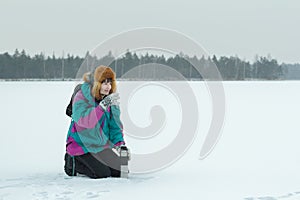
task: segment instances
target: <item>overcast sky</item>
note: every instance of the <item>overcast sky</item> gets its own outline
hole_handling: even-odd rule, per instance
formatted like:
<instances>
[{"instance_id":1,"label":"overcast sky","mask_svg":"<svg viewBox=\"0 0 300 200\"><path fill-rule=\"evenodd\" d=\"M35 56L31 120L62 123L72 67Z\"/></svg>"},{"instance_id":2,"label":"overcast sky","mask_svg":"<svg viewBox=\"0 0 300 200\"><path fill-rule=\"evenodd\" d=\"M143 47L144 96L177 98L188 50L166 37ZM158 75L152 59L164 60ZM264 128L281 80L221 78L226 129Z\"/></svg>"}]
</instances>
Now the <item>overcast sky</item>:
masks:
<instances>
[{"instance_id":1,"label":"overcast sky","mask_svg":"<svg viewBox=\"0 0 300 200\"><path fill-rule=\"evenodd\" d=\"M187 35L199 43L211 54L230 56L237 55L242 58L252 61L256 54L264 56L270 55L282 62L300 62L300 46L299 42L300 30L300 0L294 0L183 0L179 1L173 0L118 0L29 0L0 0L0 53L8 52L13 53L16 48L25 50L31 55L42 52L51 55L54 51L58 56L64 52L82 56L89 50L91 50L99 44L114 35L124 31L142 27L160 27L175 30Z\"/></svg>"}]
</instances>

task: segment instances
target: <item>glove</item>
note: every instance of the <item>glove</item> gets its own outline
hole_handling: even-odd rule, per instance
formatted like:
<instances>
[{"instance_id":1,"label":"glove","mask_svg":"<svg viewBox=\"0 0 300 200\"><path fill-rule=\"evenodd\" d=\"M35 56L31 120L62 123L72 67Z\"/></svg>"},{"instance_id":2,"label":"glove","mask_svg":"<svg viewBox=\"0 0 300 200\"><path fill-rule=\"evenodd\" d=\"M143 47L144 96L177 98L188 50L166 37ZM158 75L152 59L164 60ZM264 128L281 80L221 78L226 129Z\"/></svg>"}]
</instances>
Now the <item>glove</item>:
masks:
<instances>
[{"instance_id":1,"label":"glove","mask_svg":"<svg viewBox=\"0 0 300 200\"><path fill-rule=\"evenodd\" d=\"M123 145L122 145L120 146L115 146L113 149L118 156L122 155L121 154L121 150L126 151L127 151L128 162L130 159L131 161L131 153L128 147L127 149L127 146Z\"/></svg>"},{"instance_id":2,"label":"glove","mask_svg":"<svg viewBox=\"0 0 300 200\"><path fill-rule=\"evenodd\" d=\"M118 93L113 93L109 95L104 98L99 104L104 111L106 111L109 106L114 105L119 105L119 102L118 101L120 98Z\"/></svg>"}]
</instances>

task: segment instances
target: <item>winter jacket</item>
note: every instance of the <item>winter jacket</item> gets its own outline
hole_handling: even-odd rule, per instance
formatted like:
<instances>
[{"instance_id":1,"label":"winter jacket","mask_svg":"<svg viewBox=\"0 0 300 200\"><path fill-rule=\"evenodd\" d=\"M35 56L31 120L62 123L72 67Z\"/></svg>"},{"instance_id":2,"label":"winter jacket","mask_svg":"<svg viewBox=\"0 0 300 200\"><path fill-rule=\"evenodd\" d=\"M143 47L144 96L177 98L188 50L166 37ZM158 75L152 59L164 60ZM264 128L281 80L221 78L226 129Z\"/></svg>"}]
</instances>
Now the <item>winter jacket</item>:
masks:
<instances>
[{"instance_id":1,"label":"winter jacket","mask_svg":"<svg viewBox=\"0 0 300 200\"><path fill-rule=\"evenodd\" d=\"M72 120L68 132L66 143L66 147L67 153L72 156L85 154L89 152L92 153L97 153L107 148L111 148L114 146L118 146L125 143L123 137L123 126L120 120L120 111L119 106L114 105L109 107L104 111L95 100L95 99L91 94L90 83L83 83L81 88L74 97L72 109Z\"/></svg>"}]
</instances>

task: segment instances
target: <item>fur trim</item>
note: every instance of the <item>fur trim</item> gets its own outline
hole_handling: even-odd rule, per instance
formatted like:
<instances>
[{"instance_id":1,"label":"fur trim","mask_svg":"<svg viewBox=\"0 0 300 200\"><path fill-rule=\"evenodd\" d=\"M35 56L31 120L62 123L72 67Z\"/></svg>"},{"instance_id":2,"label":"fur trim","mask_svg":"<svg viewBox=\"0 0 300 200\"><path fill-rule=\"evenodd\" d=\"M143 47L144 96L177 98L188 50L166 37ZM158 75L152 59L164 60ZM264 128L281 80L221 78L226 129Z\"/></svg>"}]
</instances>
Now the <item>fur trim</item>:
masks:
<instances>
[{"instance_id":1,"label":"fur trim","mask_svg":"<svg viewBox=\"0 0 300 200\"><path fill-rule=\"evenodd\" d=\"M113 71L110 67L102 66L100 66L96 68L94 74L94 78L95 82L100 82L100 83L105 80L105 79L110 78L114 81L115 81L116 77L115 73Z\"/></svg>"},{"instance_id":2,"label":"fur trim","mask_svg":"<svg viewBox=\"0 0 300 200\"><path fill-rule=\"evenodd\" d=\"M83 77L83 81L89 83L91 83L90 76L91 78L91 72L88 72L84 74Z\"/></svg>"},{"instance_id":3,"label":"fur trim","mask_svg":"<svg viewBox=\"0 0 300 200\"><path fill-rule=\"evenodd\" d=\"M112 79L112 86L110 92L109 92L110 94L116 92L116 76L114 71L109 67L101 65L96 68L94 72L94 81L91 81L89 77L91 73L88 73L84 74L83 79L86 82L93 84L92 90L92 94L97 100L101 100L102 98L100 94L101 84L105 79L110 78Z\"/></svg>"}]
</instances>

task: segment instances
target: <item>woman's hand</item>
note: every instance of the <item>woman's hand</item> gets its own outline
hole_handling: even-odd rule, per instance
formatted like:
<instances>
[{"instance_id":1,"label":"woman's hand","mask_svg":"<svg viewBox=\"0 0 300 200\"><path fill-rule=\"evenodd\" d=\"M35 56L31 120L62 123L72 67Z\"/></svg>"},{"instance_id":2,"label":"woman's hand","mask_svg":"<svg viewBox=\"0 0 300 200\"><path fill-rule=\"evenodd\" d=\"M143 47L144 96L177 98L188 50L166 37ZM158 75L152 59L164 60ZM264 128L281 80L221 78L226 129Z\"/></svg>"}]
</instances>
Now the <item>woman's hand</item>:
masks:
<instances>
[{"instance_id":1,"label":"woman's hand","mask_svg":"<svg viewBox=\"0 0 300 200\"><path fill-rule=\"evenodd\" d=\"M99 104L105 112L109 106L114 105L119 105L119 100L118 102L119 98L120 100L119 93L113 93L109 95L104 98Z\"/></svg>"},{"instance_id":2,"label":"woman's hand","mask_svg":"<svg viewBox=\"0 0 300 200\"><path fill-rule=\"evenodd\" d=\"M116 146L112 148L114 149L111 149L119 156L125 156L121 154L123 153L122 152L126 154L125 158L126 156L128 159L128 161L131 160L131 154L130 150L127 146L123 145L120 146Z\"/></svg>"}]
</instances>

